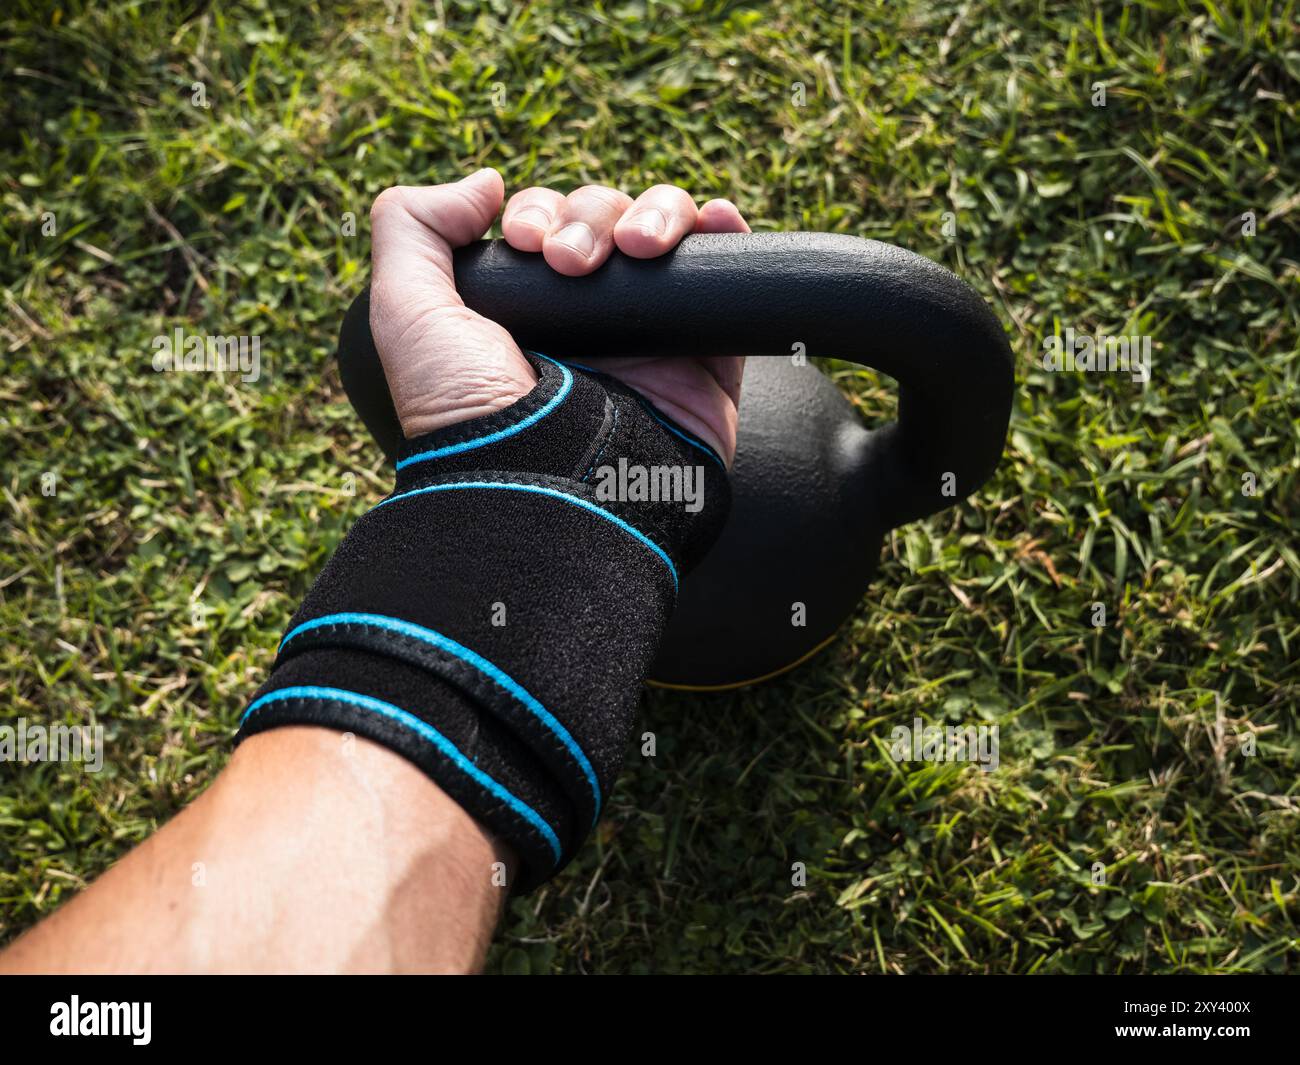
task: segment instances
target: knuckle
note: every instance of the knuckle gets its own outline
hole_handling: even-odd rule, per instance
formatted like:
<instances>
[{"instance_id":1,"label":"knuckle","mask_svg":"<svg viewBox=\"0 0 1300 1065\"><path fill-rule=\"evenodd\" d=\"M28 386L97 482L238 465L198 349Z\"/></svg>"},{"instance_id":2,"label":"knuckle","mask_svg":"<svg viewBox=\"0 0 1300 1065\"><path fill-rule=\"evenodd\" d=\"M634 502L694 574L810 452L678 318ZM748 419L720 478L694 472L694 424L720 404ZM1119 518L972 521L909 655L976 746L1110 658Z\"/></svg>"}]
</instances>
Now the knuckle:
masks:
<instances>
[{"instance_id":1,"label":"knuckle","mask_svg":"<svg viewBox=\"0 0 1300 1065\"><path fill-rule=\"evenodd\" d=\"M370 214L372 222L404 209L405 193L404 186L393 186L382 191L376 198L372 204Z\"/></svg>"},{"instance_id":2,"label":"knuckle","mask_svg":"<svg viewBox=\"0 0 1300 1065\"><path fill-rule=\"evenodd\" d=\"M507 214L526 207L536 207L545 209L548 205L549 198L544 195L545 190L535 186L516 192L508 199L505 210Z\"/></svg>"},{"instance_id":3,"label":"knuckle","mask_svg":"<svg viewBox=\"0 0 1300 1065\"><path fill-rule=\"evenodd\" d=\"M585 205L589 204L603 207L621 209L631 200L626 194L609 186L591 184L583 186L571 193L567 199L572 203L578 205Z\"/></svg>"},{"instance_id":4,"label":"knuckle","mask_svg":"<svg viewBox=\"0 0 1300 1065\"><path fill-rule=\"evenodd\" d=\"M684 188L671 184L661 183L653 186L646 190L646 194L665 199L683 202L694 202L691 196Z\"/></svg>"}]
</instances>

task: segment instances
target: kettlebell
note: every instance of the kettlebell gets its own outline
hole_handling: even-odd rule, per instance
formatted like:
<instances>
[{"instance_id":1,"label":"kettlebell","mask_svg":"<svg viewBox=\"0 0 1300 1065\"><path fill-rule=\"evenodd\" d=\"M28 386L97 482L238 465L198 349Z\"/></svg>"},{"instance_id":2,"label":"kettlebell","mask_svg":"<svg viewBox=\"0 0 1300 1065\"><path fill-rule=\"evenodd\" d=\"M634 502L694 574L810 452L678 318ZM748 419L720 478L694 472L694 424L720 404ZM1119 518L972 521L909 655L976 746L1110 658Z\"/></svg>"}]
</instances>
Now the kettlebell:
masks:
<instances>
[{"instance_id":1,"label":"kettlebell","mask_svg":"<svg viewBox=\"0 0 1300 1065\"><path fill-rule=\"evenodd\" d=\"M641 261L615 252L599 270L580 279L558 275L538 255L518 252L502 241L481 241L454 252L456 286L467 306L507 328L520 346L564 360L604 355L746 355L730 518L712 552L682 582L677 606L650 678L657 685L693 690L724 690L765 680L798 665L828 643L861 599L876 569L885 532L950 507L976 490L991 476L1003 451L1013 397L1013 358L1002 327L981 297L949 271L899 247L846 235L787 232L689 235L665 256ZM348 309L339 338L340 370L349 399L391 462L402 433L369 328L368 289ZM846 359L884 372L899 383L898 421L869 430L833 383L799 355Z\"/></svg>"}]
</instances>

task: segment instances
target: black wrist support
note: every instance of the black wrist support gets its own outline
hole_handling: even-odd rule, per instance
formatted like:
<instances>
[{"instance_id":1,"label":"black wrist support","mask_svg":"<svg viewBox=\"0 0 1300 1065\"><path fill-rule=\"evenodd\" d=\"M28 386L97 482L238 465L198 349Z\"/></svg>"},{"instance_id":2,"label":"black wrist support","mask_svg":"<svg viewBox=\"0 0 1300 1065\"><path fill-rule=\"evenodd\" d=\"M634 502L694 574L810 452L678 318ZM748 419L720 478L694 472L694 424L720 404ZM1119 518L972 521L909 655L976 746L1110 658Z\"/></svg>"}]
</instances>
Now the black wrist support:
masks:
<instances>
[{"instance_id":1,"label":"black wrist support","mask_svg":"<svg viewBox=\"0 0 1300 1065\"><path fill-rule=\"evenodd\" d=\"M530 890L567 864L593 825L622 763L643 681L674 604L678 582L719 534L730 501L724 464L712 450L659 414L634 391L606 375L530 354L540 382L531 393L503 411L403 442L394 492L355 523L289 624L270 677L246 710L236 742L265 729L288 724L318 724L363 735L405 756L513 848L521 863L514 890Z\"/></svg>"}]
</instances>

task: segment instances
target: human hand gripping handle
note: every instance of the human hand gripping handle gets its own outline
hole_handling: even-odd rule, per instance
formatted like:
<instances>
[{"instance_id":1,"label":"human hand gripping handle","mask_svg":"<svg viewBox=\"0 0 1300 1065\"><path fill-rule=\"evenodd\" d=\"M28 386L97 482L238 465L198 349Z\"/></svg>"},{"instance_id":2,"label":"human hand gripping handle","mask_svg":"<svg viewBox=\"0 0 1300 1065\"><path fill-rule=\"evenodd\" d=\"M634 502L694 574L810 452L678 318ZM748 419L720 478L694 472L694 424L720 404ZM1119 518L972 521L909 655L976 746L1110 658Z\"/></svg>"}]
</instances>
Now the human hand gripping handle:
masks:
<instances>
[{"instance_id":1,"label":"human hand gripping handle","mask_svg":"<svg viewBox=\"0 0 1300 1065\"><path fill-rule=\"evenodd\" d=\"M458 184L385 193L375 205L372 328L404 430L395 490L352 528L290 622L270 677L245 712L238 739L285 724L324 725L370 738L405 756L513 849L521 864L511 884L517 892L539 885L570 860L600 814L630 738L639 691L671 612L682 573L700 558L720 532L730 499L726 468L734 445L739 359L633 359L604 365L626 379L520 351L504 330L460 305L451 277L451 249L484 234L502 198L496 172L482 171ZM532 189L512 199L503 223L506 238L522 250L539 252L560 272L587 273L616 245L629 254L658 255L692 230L743 231L744 223L728 204L697 211L684 191L658 186L635 202L610 189L580 190L568 197Z\"/></svg>"},{"instance_id":2,"label":"human hand gripping handle","mask_svg":"<svg viewBox=\"0 0 1300 1065\"><path fill-rule=\"evenodd\" d=\"M501 409L525 394L536 380L516 342L503 327L467 308L456 291L452 251L484 236L501 206L504 190L500 175L486 168L457 183L425 188L393 187L379 196L372 209L373 274L370 303L370 328L406 438ZM614 250L638 259L655 258L673 249L687 233L748 233L748 227L735 207L725 200L711 200L698 209L684 189L661 185L649 189L636 200L605 186L585 186L565 196L554 190L532 186L513 195L500 222L505 241L520 252L537 254L558 274L574 277L591 274L606 262ZM662 411L732 461L743 359L731 356L697 358L602 358L598 364L644 394Z\"/></svg>"}]
</instances>

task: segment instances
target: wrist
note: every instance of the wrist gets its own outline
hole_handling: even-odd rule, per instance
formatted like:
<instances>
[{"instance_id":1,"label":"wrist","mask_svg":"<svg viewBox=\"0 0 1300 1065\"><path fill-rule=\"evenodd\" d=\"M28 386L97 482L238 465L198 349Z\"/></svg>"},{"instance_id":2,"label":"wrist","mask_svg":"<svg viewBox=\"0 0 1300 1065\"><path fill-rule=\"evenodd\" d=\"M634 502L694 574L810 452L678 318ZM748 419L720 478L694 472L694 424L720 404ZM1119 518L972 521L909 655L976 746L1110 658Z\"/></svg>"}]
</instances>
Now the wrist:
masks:
<instances>
[{"instance_id":1,"label":"wrist","mask_svg":"<svg viewBox=\"0 0 1300 1065\"><path fill-rule=\"evenodd\" d=\"M490 417L509 408L528 395L537 384L536 376L529 366L527 375L517 373L491 378L481 376L454 391L440 390L439 396L423 401L419 399L402 401L396 404L404 439L409 440L444 430L455 425Z\"/></svg>"},{"instance_id":2,"label":"wrist","mask_svg":"<svg viewBox=\"0 0 1300 1065\"><path fill-rule=\"evenodd\" d=\"M538 386L508 408L404 442L398 457L396 490L356 523L291 622L270 680L246 711L241 736L286 724L319 724L354 732L393 749L436 781L447 794L511 845L521 860L515 889L533 888L567 863L592 827L621 766L641 687L675 600L680 575L707 549L725 518L729 492L721 459L616 381L533 356ZM662 477L663 492L603 492L613 471ZM674 486L694 488L689 502L667 490Z\"/></svg>"}]
</instances>

